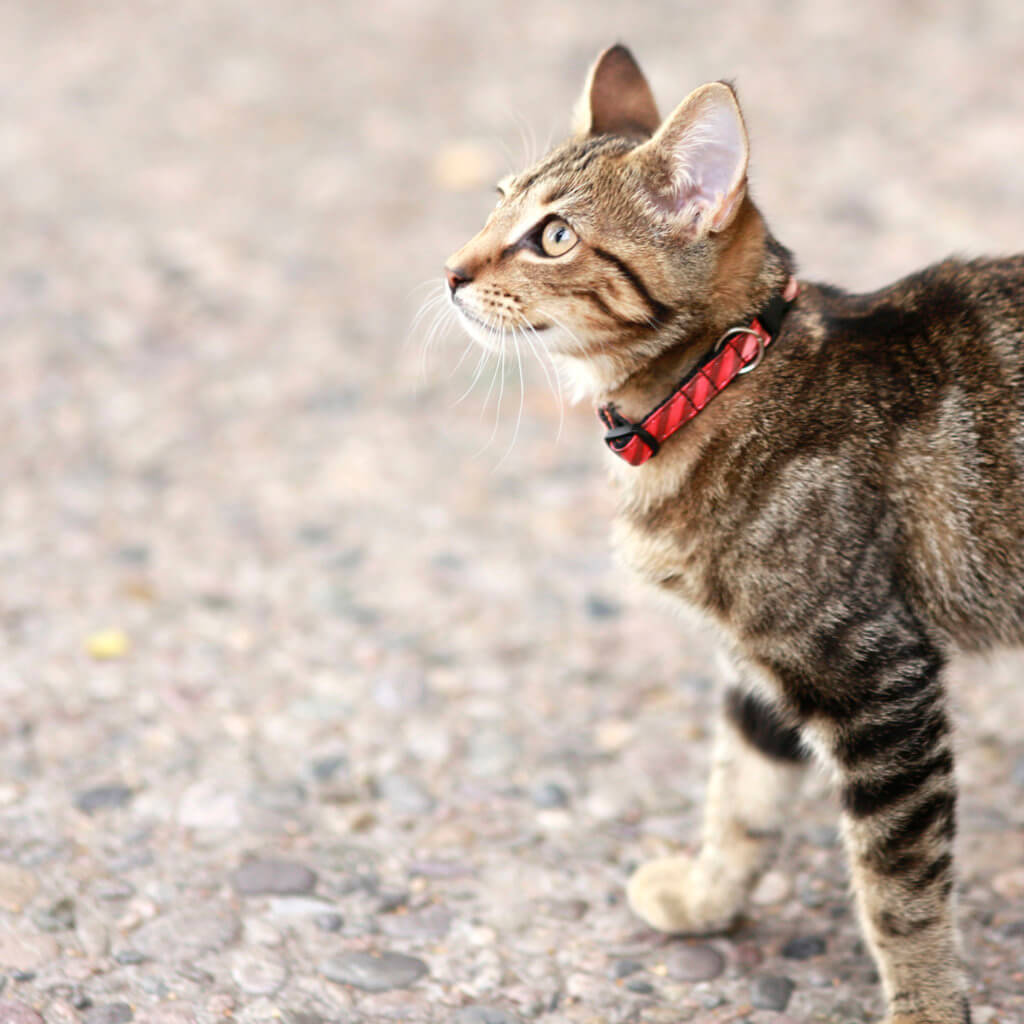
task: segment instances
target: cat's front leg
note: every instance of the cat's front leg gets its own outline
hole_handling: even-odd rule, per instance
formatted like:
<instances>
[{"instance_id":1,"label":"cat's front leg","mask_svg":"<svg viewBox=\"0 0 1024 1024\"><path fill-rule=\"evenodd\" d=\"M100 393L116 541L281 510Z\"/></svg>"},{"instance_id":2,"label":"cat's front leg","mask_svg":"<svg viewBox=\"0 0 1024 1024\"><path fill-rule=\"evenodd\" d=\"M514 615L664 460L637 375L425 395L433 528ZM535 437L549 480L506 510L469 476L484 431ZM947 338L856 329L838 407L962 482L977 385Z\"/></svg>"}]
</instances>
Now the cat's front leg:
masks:
<instances>
[{"instance_id":1,"label":"cat's front leg","mask_svg":"<svg viewBox=\"0 0 1024 1024\"><path fill-rule=\"evenodd\" d=\"M878 965L889 1007L886 1024L970 1024L954 920L952 841L955 827L955 788L950 730L938 660L923 643L894 647L875 657L883 666L876 697L822 731L840 775L844 833L862 925Z\"/></svg>"},{"instance_id":2,"label":"cat's front leg","mask_svg":"<svg viewBox=\"0 0 1024 1024\"><path fill-rule=\"evenodd\" d=\"M729 689L719 723L705 809L701 849L695 858L681 856L664 858L644 864L629 880L628 897L631 908L652 927L669 933L704 934L726 930L742 912L751 889L775 855L790 798L802 778L806 754L797 731L766 701L738 686Z\"/></svg>"}]
</instances>

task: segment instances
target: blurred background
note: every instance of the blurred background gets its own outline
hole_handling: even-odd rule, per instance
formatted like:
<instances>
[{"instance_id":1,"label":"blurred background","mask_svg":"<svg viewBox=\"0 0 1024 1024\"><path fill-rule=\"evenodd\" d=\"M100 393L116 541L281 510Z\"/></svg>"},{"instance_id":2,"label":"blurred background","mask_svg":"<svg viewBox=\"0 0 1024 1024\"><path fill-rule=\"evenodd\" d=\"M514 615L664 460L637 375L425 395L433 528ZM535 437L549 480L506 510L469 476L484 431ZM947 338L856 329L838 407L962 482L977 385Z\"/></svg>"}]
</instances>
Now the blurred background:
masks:
<instances>
[{"instance_id":1,"label":"blurred background","mask_svg":"<svg viewBox=\"0 0 1024 1024\"><path fill-rule=\"evenodd\" d=\"M607 554L611 507L597 425L586 405L561 411L539 368L498 376L452 337L423 350L431 317L411 329L416 310L439 289L443 260L483 223L497 179L561 136L592 58L614 40L630 45L666 112L704 80L735 80L752 136L752 192L807 276L866 290L950 253L1012 252L1024 248L1024 6L1010 2L599 3L273 0L4 0L0 16L0 1022L241 1021L679 1022L869 1021L880 1014L875 981L849 909L831 799L819 779L798 808L782 862L756 893L757 916L721 941L667 941L639 927L622 902L622 884L636 862L696 841L717 675L711 642L635 591ZM957 667L962 756L961 903L979 1024L1024 1019L1024 699L1018 658Z\"/></svg>"}]
</instances>

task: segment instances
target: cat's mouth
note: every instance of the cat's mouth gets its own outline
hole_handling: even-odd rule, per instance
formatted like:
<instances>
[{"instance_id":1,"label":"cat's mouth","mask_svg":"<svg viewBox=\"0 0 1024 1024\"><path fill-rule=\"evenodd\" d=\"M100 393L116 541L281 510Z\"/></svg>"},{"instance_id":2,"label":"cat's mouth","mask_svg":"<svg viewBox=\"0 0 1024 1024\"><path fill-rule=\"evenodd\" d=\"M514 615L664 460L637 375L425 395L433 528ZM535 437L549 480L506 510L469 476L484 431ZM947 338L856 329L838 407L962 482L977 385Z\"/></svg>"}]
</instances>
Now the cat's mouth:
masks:
<instances>
[{"instance_id":1,"label":"cat's mouth","mask_svg":"<svg viewBox=\"0 0 1024 1024\"><path fill-rule=\"evenodd\" d=\"M486 331L490 336L502 334L507 331L526 330L536 333L546 330L553 325L549 323L534 324L524 319L522 324L518 325L510 324L502 320L485 318L464 305L456 299L452 299L453 304L462 318L466 321L467 325Z\"/></svg>"}]
</instances>

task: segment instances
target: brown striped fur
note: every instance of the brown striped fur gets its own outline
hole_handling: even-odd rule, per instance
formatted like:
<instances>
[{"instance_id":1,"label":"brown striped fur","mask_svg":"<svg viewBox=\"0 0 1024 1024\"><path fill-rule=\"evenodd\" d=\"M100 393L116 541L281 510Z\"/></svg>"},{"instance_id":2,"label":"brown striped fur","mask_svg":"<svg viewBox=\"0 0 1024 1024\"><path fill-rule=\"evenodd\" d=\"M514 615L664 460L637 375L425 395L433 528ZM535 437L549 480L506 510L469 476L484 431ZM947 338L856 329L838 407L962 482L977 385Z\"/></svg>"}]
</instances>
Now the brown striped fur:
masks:
<instances>
[{"instance_id":1,"label":"brown striped fur","mask_svg":"<svg viewBox=\"0 0 1024 1024\"><path fill-rule=\"evenodd\" d=\"M865 934L878 964L892 1024L964 1024L969 1018L954 922L955 782L942 668L953 653L1024 641L1024 257L941 263L867 296L807 282L757 371L737 380L639 469L609 457L620 500L614 545L639 576L719 627L736 670L720 719L700 854L645 864L628 883L631 906L654 928L700 934L729 927L773 854L788 801L811 754L831 766L843 802L843 830ZM720 83L703 86L662 122L642 75L626 49L616 46L597 59L577 112L575 136L510 183L483 230L448 264L452 298L481 342L494 345L516 330L532 331L588 392L635 420L657 405L729 327L747 323L788 281L795 265L746 193L746 135L732 89ZM579 239L570 251L551 258L539 247L535 227L554 217L566 221Z\"/></svg>"}]
</instances>

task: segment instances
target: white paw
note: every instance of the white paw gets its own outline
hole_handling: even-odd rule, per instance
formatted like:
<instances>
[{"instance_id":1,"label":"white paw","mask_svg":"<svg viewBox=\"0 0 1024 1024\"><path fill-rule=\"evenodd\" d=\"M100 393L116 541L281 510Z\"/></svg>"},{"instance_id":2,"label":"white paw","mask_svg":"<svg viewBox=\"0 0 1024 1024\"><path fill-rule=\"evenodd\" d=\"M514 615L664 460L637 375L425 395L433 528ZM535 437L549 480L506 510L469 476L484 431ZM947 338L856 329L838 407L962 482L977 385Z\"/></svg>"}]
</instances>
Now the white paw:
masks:
<instances>
[{"instance_id":1,"label":"white paw","mask_svg":"<svg viewBox=\"0 0 1024 1024\"><path fill-rule=\"evenodd\" d=\"M732 925L741 911L746 892L742 888L724 881L721 876L713 877L701 861L680 856L655 860L641 866L630 879L627 888L628 901L634 912L652 927L660 931L676 934L708 934L725 931Z\"/></svg>"}]
</instances>

